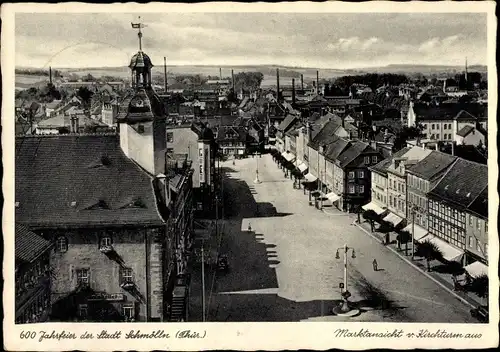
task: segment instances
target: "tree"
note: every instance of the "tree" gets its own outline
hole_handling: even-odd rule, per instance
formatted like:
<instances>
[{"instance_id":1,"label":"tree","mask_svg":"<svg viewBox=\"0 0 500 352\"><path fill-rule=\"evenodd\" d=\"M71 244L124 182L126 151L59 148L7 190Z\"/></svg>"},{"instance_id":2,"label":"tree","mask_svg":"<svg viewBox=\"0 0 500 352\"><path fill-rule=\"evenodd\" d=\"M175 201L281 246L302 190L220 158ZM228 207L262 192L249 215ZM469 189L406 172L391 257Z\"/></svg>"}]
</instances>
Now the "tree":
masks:
<instances>
[{"instance_id":1,"label":"tree","mask_svg":"<svg viewBox=\"0 0 500 352\"><path fill-rule=\"evenodd\" d=\"M399 249L401 244L405 244L405 256L409 255L408 254L408 242L411 242L412 238L412 236L410 232L403 230L401 231L400 231L397 237L397 238Z\"/></svg>"},{"instance_id":2,"label":"tree","mask_svg":"<svg viewBox=\"0 0 500 352\"><path fill-rule=\"evenodd\" d=\"M431 272L430 262L433 260L443 261L443 254L439 248L433 243L428 240L425 241L417 244L417 250L415 251L415 255L420 256L425 258L427 263L427 271Z\"/></svg>"},{"instance_id":3,"label":"tree","mask_svg":"<svg viewBox=\"0 0 500 352\"><path fill-rule=\"evenodd\" d=\"M240 72L234 76L235 82L235 88L239 90L239 89L252 90L256 90L259 88L264 76L261 72Z\"/></svg>"},{"instance_id":4,"label":"tree","mask_svg":"<svg viewBox=\"0 0 500 352\"><path fill-rule=\"evenodd\" d=\"M370 209L370 210L365 211L363 214L363 218L369 222L371 227L371 232L375 231L374 230L374 223L375 221L379 221L380 218L378 214L374 211Z\"/></svg>"},{"instance_id":5,"label":"tree","mask_svg":"<svg viewBox=\"0 0 500 352\"><path fill-rule=\"evenodd\" d=\"M474 293L479 297L483 299L487 297L488 296L489 288L489 280L487 274L483 274L479 276L472 279L471 281L467 286L467 290Z\"/></svg>"},{"instance_id":6,"label":"tree","mask_svg":"<svg viewBox=\"0 0 500 352\"><path fill-rule=\"evenodd\" d=\"M94 93L86 87L80 87L77 92L77 96L81 98L82 99L85 106L89 106L91 101L91 99Z\"/></svg>"},{"instance_id":7,"label":"tree","mask_svg":"<svg viewBox=\"0 0 500 352\"><path fill-rule=\"evenodd\" d=\"M423 136L422 132L422 128L419 124L419 126L403 127L396 135L396 136L393 147L393 152L396 152L407 146L406 145L408 140L417 139L422 137Z\"/></svg>"}]
</instances>

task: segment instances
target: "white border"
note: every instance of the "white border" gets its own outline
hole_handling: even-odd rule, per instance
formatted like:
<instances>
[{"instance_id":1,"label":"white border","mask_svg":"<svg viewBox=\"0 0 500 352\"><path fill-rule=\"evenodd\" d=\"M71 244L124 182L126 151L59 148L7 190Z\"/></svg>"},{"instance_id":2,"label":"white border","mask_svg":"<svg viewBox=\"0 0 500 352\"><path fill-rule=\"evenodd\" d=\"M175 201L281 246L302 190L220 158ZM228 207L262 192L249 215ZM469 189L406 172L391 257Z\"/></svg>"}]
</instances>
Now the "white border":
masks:
<instances>
[{"instance_id":1,"label":"white border","mask_svg":"<svg viewBox=\"0 0 500 352\"><path fill-rule=\"evenodd\" d=\"M2 4L2 53L1 62L3 82L2 124L3 128L2 144L4 174L3 191L6 206L3 210L4 256L4 328L5 348L9 350L39 350L54 351L79 349L84 350L181 350L232 349L246 350L316 349L340 348L356 350L379 348L397 348L401 349L420 348L481 348L498 346L498 280L497 267L499 251L498 238L493 231L497 222L498 196L496 190L498 172L496 142L496 127L497 83L495 57L496 43L495 2L464 2L402 3L382 2L344 3L340 2L320 3L297 2L293 3L253 4L220 3L186 4L110 4L102 5L75 3L61 4ZM435 13L452 12L462 13L481 12L488 14L488 45L489 119L488 123L489 143L489 177L493 184L489 188L489 215L490 229L489 248L490 306L490 324L431 324L409 323L325 323L318 322L298 323L215 323L155 324L151 323L119 324L105 324L107 331L139 329L143 331L164 330L173 335L180 329L189 329L207 334L206 339L130 340L68 340L39 342L18 338L21 331L59 330L74 331L79 335L86 330L96 333L103 328L104 324L52 323L18 326L12 325L14 301L13 288L14 238L13 234L14 198L14 92L14 52L15 48L14 21L15 12L218 12L358 12L431 12ZM448 339L392 339L388 338L340 339L334 336L335 329L347 326L351 330L368 329L375 332L383 332L401 328L408 332L415 332L422 328L435 329L439 328L461 333L481 333L483 338L476 340Z\"/></svg>"}]
</instances>

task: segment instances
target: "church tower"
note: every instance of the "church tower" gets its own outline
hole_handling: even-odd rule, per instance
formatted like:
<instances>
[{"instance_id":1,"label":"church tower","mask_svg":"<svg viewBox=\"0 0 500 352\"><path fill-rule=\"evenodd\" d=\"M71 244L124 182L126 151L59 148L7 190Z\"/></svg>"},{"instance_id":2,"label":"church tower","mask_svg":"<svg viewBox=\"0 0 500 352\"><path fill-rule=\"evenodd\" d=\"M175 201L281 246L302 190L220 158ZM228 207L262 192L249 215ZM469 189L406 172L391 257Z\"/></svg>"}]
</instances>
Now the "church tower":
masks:
<instances>
[{"instance_id":1,"label":"church tower","mask_svg":"<svg viewBox=\"0 0 500 352\"><path fill-rule=\"evenodd\" d=\"M129 66L131 70L132 90L120 106L117 121L119 127L120 141L121 148L125 154L153 176L160 174L165 174L166 146L166 115L161 100L152 87L151 72L153 65L148 55L142 51L142 33L141 29L145 26L141 23L136 24L132 23L132 27L138 29L139 45L139 50L131 59Z\"/></svg>"}]
</instances>

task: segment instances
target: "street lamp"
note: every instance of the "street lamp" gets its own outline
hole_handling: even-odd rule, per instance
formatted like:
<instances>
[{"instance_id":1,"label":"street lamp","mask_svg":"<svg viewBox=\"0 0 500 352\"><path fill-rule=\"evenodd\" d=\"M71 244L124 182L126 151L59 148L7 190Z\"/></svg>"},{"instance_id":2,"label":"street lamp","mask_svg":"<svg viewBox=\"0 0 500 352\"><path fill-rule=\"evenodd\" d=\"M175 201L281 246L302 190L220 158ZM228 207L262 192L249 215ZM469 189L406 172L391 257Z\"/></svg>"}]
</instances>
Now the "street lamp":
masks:
<instances>
[{"instance_id":1,"label":"street lamp","mask_svg":"<svg viewBox=\"0 0 500 352\"><path fill-rule=\"evenodd\" d=\"M333 308L333 313L337 315L341 315L354 316L358 314L359 310L350 307L348 300L351 295L348 289L348 273L347 269L348 259L348 253L350 249L352 252L351 257L355 260L356 256L354 248L349 247L345 244L343 247L337 248L335 258L340 260L340 250L342 250L344 254L344 282L340 286L342 290L342 297L343 301L340 305Z\"/></svg>"},{"instance_id":2,"label":"street lamp","mask_svg":"<svg viewBox=\"0 0 500 352\"><path fill-rule=\"evenodd\" d=\"M256 177L254 181L255 184L260 184L261 182L259 178L258 167L258 158L256 158ZM256 152L253 154L256 156L259 154Z\"/></svg>"}]
</instances>

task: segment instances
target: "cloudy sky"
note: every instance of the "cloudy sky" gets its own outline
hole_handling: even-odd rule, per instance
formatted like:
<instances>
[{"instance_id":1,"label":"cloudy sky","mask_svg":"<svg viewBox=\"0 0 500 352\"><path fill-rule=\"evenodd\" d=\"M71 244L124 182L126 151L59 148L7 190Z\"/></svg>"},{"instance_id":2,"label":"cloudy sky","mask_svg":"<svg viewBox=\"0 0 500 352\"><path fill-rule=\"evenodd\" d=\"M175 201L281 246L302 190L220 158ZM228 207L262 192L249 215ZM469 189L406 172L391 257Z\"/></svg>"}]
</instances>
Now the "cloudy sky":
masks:
<instances>
[{"instance_id":1,"label":"cloudy sky","mask_svg":"<svg viewBox=\"0 0 500 352\"><path fill-rule=\"evenodd\" d=\"M293 13L227 13L155 14L145 13L140 16L147 27L143 31L143 50L150 55L154 63L161 66L164 55L171 65L215 65L276 64L290 66L329 68L347 68L379 66L390 64L426 64L463 65L467 56L469 64L486 64L486 14L456 13L452 14L366 13L301 14ZM19 14L15 16L16 50L16 66L42 67L50 65L56 67L94 67L127 65L131 55L138 50L137 32L131 28L131 21L137 21L137 15L127 14L56 13Z\"/></svg>"}]
</instances>

